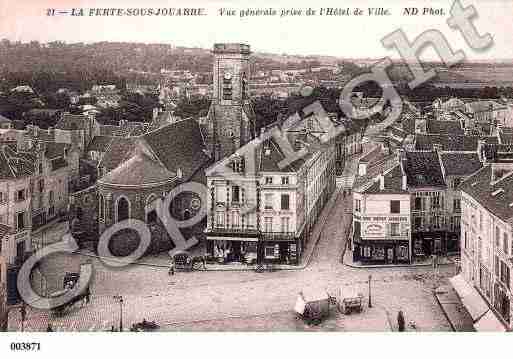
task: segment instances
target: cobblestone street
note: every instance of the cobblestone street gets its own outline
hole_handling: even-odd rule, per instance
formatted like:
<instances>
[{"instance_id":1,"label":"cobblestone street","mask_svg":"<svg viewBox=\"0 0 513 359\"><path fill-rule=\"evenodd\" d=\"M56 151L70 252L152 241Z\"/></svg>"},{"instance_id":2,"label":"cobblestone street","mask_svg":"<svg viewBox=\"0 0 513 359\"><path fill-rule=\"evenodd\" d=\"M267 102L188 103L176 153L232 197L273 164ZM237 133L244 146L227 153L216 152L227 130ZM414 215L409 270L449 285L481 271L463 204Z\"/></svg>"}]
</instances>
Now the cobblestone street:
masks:
<instances>
[{"instance_id":1,"label":"cobblestone street","mask_svg":"<svg viewBox=\"0 0 513 359\"><path fill-rule=\"evenodd\" d=\"M424 331L450 331L450 327L432 293L434 286L453 274L454 268L450 265L442 267L438 278L434 281L430 267L352 268L341 263L351 223L351 197L340 191L335 191L336 200L332 208L325 208L326 222L318 221L319 240L314 249L308 266L304 269L259 273L252 271L205 271L179 272L173 276L169 276L166 268L161 266L164 258L144 257L144 263L158 263L158 266L134 264L120 269L108 268L97 258L81 254L55 254L45 259L39 268L44 275L48 293L62 289L62 278L66 272L79 270L80 264L90 260L94 263L95 274L91 288L93 297L91 303L83 307L78 303L61 317L43 311L29 310L25 327L29 330L45 330L49 323L58 330L69 331L106 330L112 327L119 328L120 306L112 296L121 294L124 300L123 311L123 321L125 329L134 323L144 319L157 321L163 330L268 330L385 331L394 330L396 314L400 309L404 312L407 322L414 321L418 329ZM332 294L342 285L357 285L365 297L366 307L368 300L368 275L372 275L371 290L373 307L364 309L362 314L343 316L333 307L330 318L317 327L310 327L296 319L293 309L298 292L307 287L325 288ZM67 224L59 223L45 231L39 238L45 238L46 244L56 241L67 231ZM15 309L10 316L10 330L20 330L19 312Z\"/></svg>"}]
</instances>

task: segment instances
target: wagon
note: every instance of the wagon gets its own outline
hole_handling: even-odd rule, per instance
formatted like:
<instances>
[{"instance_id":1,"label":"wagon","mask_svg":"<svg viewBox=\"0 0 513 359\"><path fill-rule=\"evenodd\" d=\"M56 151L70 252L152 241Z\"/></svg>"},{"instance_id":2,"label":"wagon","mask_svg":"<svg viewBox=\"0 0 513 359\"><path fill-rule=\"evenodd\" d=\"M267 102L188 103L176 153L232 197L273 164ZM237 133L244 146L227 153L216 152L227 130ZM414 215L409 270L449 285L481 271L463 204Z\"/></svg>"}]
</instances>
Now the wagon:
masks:
<instances>
[{"instance_id":1,"label":"wagon","mask_svg":"<svg viewBox=\"0 0 513 359\"><path fill-rule=\"evenodd\" d=\"M352 286L345 286L339 288L337 295L337 301L338 309L343 313L347 315L351 314L352 312L356 312L360 313L363 308L363 294L356 287Z\"/></svg>"},{"instance_id":2,"label":"wagon","mask_svg":"<svg viewBox=\"0 0 513 359\"><path fill-rule=\"evenodd\" d=\"M187 271L198 270L202 268L205 261L204 257L198 256L191 256L187 251L182 251L177 253L172 256L174 263L175 269L178 270Z\"/></svg>"},{"instance_id":3,"label":"wagon","mask_svg":"<svg viewBox=\"0 0 513 359\"><path fill-rule=\"evenodd\" d=\"M301 291L298 295L294 309L298 316L310 324L318 324L325 318L329 316L329 312L330 298L326 290L322 289L313 289L309 288Z\"/></svg>"}]
</instances>

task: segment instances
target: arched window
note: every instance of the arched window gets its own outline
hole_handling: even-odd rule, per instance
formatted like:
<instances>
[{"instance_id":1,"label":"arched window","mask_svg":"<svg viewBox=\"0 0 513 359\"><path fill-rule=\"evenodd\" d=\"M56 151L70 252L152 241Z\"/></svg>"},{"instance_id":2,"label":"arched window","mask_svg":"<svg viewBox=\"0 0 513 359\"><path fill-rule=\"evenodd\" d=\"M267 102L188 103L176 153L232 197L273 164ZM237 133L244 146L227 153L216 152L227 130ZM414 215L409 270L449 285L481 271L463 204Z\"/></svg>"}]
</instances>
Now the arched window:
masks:
<instances>
[{"instance_id":1,"label":"arched window","mask_svg":"<svg viewBox=\"0 0 513 359\"><path fill-rule=\"evenodd\" d=\"M148 208L146 208L146 222L149 223L153 223L157 221L157 214L156 209L148 210ZM146 199L146 207L158 198L155 194L151 193Z\"/></svg>"},{"instance_id":2,"label":"arched window","mask_svg":"<svg viewBox=\"0 0 513 359\"><path fill-rule=\"evenodd\" d=\"M124 197L120 197L117 202L117 222L119 222L123 220L129 219L130 215L130 204L128 200Z\"/></svg>"},{"instance_id":3,"label":"arched window","mask_svg":"<svg viewBox=\"0 0 513 359\"><path fill-rule=\"evenodd\" d=\"M99 208L99 219L102 220L104 219L105 211L105 206L103 194L102 196L100 193L98 206Z\"/></svg>"}]
</instances>

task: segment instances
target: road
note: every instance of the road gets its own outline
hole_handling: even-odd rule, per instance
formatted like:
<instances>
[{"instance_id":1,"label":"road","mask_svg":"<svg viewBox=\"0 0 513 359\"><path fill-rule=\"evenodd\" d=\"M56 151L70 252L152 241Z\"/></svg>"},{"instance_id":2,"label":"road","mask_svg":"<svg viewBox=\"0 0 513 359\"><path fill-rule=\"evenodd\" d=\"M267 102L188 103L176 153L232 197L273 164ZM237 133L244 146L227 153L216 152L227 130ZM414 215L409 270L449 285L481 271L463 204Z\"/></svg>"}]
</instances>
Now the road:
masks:
<instances>
[{"instance_id":1,"label":"road","mask_svg":"<svg viewBox=\"0 0 513 359\"><path fill-rule=\"evenodd\" d=\"M119 269L108 268L97 259L93 259L95 275L92 285L93 298L90 304L82 307L78 304L63 316L58 317L43 311L29 310L25 327L35 330L45 330L49 322L56 330L69 331L100 330L119 326L120 306L112 296L122 294L124 301L123 308L124 326L146 319L158 322L164 330L354 330L387 331L394 327L395 317L400 309L404 312L407 321L415 321L421 331L449 331L450 327L434 298L432 291L434 284L453 274L453 266L445 266L440 269L440 278L433 278L430 268L422 267L366 268L352 268L342 264L341 259L346 246L346 239L351 221L351 197L339 193L334 206L330 211L309 264L304 270L293 270L259 273L251 271L231 271L179 272L174 276L169 276L166 268L141 265L133 265ZM371 290L373 306L357 316L343 316L336 313L320 327L311 328L296 320L292 311L298 292L307 287L324 288L333 293L342 285L357 285L368 301L368 276L372 275ZM65 271L78 271L80 264L91 258L81 255L57 254L43 260L41 270L46 278L49 292L60 289ZM19 314L15 311L10 321L10 330L17 330L20 326ZM46 238L58 238L66 229L63 225L55 227L54 233L47 233Z\"/></svg>"}]
</instances>

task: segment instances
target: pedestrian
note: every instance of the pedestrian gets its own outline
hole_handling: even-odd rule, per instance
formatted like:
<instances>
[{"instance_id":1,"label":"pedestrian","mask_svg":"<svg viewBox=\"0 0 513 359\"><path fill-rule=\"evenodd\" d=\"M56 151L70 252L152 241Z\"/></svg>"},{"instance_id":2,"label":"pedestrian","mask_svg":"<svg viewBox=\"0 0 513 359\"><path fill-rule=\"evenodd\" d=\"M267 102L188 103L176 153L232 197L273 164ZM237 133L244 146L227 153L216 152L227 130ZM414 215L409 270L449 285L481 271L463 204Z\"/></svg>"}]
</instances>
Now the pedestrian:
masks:
<instances>
[{"instance_id":1,"label":"pedestrian","mask_svg":"<svg viewBox=\"0 0 513 359\"><path fill-rule=\"evenodd\" d=\"M174 277L175 271L175 265L174 258L172 258L170 262L169 269L168 275L169 273L169 275L173 275Z\"/></svg>"},{"instance_id":2,"label":"pedestrian","mask_svg":"<svg viewBox=\"0 0 513 359\"><path fill-rule=\"evenodd\" d=\"M52 324L48 324L46 331L49 332L53 332L54 331L51 325Z\"/></svg>"},{"instance_id":3,"label":"pedestrian","mask_svg":"<svg viewBox=\"0 0 513 359\"><path fill-rule=\"evenodd\" d=\"M88 286L86 290L85 296L86 302L86 304L89 304L90 302L90 298L91 294L89 286Z\"/></svg>"},{"instance_id":4,"label":"pedestrian","mask_svg":"<svg viewBox=\"0 0 513 359\"><path fill-rule=\"evenodd\" d=\"M405 320L404 315L402 311L403 310L399 310L397 317L397 321L398 329L399 332L404 332L405 328Z\"/></svg>"}]
</instances>

